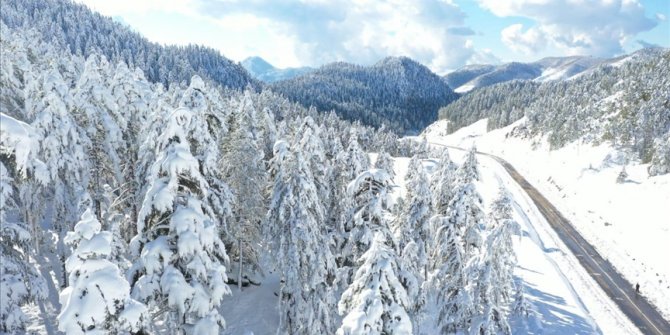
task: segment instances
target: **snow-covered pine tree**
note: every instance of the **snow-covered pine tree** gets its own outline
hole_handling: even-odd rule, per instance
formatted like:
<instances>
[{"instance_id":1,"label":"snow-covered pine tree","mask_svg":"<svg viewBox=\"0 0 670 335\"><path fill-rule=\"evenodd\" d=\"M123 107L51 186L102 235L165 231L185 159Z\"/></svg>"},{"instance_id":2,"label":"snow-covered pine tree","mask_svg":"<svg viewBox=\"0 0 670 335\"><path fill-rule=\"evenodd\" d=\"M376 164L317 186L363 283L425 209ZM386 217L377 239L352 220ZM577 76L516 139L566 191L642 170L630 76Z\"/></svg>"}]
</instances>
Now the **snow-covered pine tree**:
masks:
<instances>
[{"instance_id":1,"label":"snow-covered pine tree","mask_svg":"<svg viewBox=\"0 0 670 335\"><path fill-rule=\"evenodd\" d=\"M419 142L415 150L415 156L416 156L420 159L427 159L430 151L430 148L427 141L425 134L423 134L420 138Z\"/></svg>"},{"instance_id":2,"label":"snow-covered pine tree","mask_svg":"<svg viewBox=\"0 0 670 335\"><path fill-rule=\"evenodd\" d=\"M491 205L489 233L485 242L485 248L481 256L479 274L474 286L473 298L477 316L472 321L471 332L488 334L497 333L510 334L511 330L507 320L508 308L513 291L513 273L516 262L516 258L512 242L512 235L519 232L519 226L512 218L512 206L511 199L506 189L501 187L498 198Z\"/></svg>"},{"instance_id":3,"label":"snow-covered pine tree","mask_svg":"<svg viewBox=\"0 0 670 335\"><path fill-rule=\"evenodd\" d=\"M460 229L445 217L437 216L440 223L435 235L434 248L431 255L430 266L432 270L427 287L436 293L438 310L437 326L441 329L442 333L453 333L459 331L467 331L474 308L468 288L467 260L462 245L463 238L460 234Z\"/></svg>"},{"instance_id":4,"label":"snow-covered pine tree","mask_svg":"<svg viewBox=\"0 0 670 335\"><path fill-rule=\"evenodd\" d=\"M122 127L125 123L106 83L108 76L108 64L104 57L100 61L94 53L87 59L82 73L73 91L74 100L72 114L77 122L83 129L90 141L86 147L91 165L91 181L88 185L93 203L93 209L96 216L101 220L102 214L101 203L104 191L102 186L106 184L116 188L122 183L123 177L121 170L121 160L119 156L120 149L124 144L122 134Z\"/></svg>"},{"instance_id":5,"label":"snow-covered pine tree","mask_svg":"<svg viewBox=\"0 0 670 335\"><path fill-rule=\"evenodd\" d=\"M231 274L240 289L262 271L259 258L261 245L261 222L266 212L266 194L267 176L265 164L263 160L264 153L257 145L256 129L253 118L256 113L250 96L247 92L231 116L233 120L230 126L230 136L224 139L222 151L221 169L223 176L234 194L233 211L234 221L227 226L227 234L224 238L229 255L232 259Z\"/></svg>"},{"instance_id":6,"label":"snow-covered pine tree","mask_svg":"<svg viewBox=\"0 0 670 335\"><path fill-rule=\"evenodd\" d=\"M308 116L303 119L302 123L298 129L297 135L299 139L295 150L298 151L308 160L310 169L317 189L319 199L324 203L328 203L330 194L330 186L327 179L329 166L326 160L325 149L320 128L311 117Z\"/></svg>"},{"instance_id":7,"label":"snow-covered pine tree","mask_svg":"<svg viewBox=\"0 0 670 335\"><path fill-rule=\"evenodd\" d=\"M442 215L446 215L449 202L451 201L453 184L455 179L455 174L457 167L450 158L448 149L444 148L440 152L439 169L432 175L431 185L431 189L433 197L432 201L434 213L435 212Z\"/></svg>"},{"instance_id":8,"label":"snow-covered pine tree","mask_svg":"<svg viewBox=\"0 0 670 335\"><path fill-rule=\"evenodd\" d=\"M500 304L509 303L513 292L513 274L517 259L512 240L514 234L520 234L521 229L518 223L513 219L512 212L512 198L507 190L501 187L498 197L491 205L491 212L489 216L491 223L490 228L490 232L487 238L487 250L494 264L496 271L496 276L494 292L495 301Z\"/></svg>"},{"instance_id":9,"label":"snow-covered pine tree","mask_svg":"<svg viewBox=\"0 0 670 335\"><path fill-rule=\"evenodd\" d=\"M124 177L124 181L115 192L115 194L124 196L118 205L119 209L127 209L126 218L121 223L122 230L127 232L132 231L132 227L136 221L140 203L136 200L136 196L142 193L139 180L143 178L139 169L140 157L139 151L146 135L142 130L149 121L150 113L149 104L153 97L151 89L140 69L131 70L124 62L119 62L116 68L111 87L111 95L119 109L125 123L122 127L122 135L125 145L120 148L120 156L123 157L122 164L122 173Z\"/></svg>"},{"instance_id":10,"label":"snow-covered pine tree","mask_svg":"<svg viewBox=\"0 0 670 335\"><path fill-rule=\"evenodd\" d=\"M356 127L352 127L350 132L349 139L345 154L342 158L341 163L345 167L342 174L342 178L345 180L344 185L355 179L358 175L370 168L370 161L368 155L361 147L359 141L359 131Z\"/></svg>"},{"instance_id":11,"label":"snow-covered pine tree","mask_svg":"<svg viewBox=\"0 0 670 335\"><path fill-rule=\"evenodd\" d=\"M39 183L44 184L50 180L42 163L36 159L36 142L30 126L4 114L0 113L0 294L0 332L20 333L25 331L26 319L21 307L28 303L37 301L46 298L47 289L43 278L35 267L30 262L34 250L31 245L31 234L27 225L23 220L19 197L15 191L29 176Z\"/></svg>"},{"instance_id":12,"label":"snow-covered pine tree","mask_svg":"<svg viewBox=\"0 0 670 335\"><path fill-rule=\"evenodd\" d=\"M340 335L350 335L365 334L369 335L382 334L413 334L412 323L407 312L410 302L406 291L398 277L401 271L393 247L389 245L390 237L382 230L377 230L369 248L358 261L359 265L352 283L343 294L339 304L339 312L343 316L342 324L336 333Z\"/></svg>"},{"instance_id":13,"label":"snow-covered pine tree","mask_svg":"<svg viewBox=\"0 0 670 335\"><path fill-rule=\"evenodd\" d=\"M390 181L387 171L377 169L372 169L362 173L348 185L347 191L352 201L354 212L348 237L342 251L344 261L341 281L351 283L341 298L339 305L340 314L344 316L343 324L337 332L341 334L357 334L361 332L396 334L411 334L413 329L406 311L411 308L408 298L408 289L413 297L416 293L417 287L413 276L399 263L395 244L389 228L389 214L387 204L388 189ZM366 291L367 287L373 291Z\"/></svg>"},{"instance_id":14,"label":"snow-covered pine tree","mask_svg":"<svg viewBox=\"0 0 670 335\"><path fill-rule=\"evenodd\" d=\"M351 249L356 242L351 240L351 232L354 228L354 220L353 216L356 211L354 207L354 201L352 196L348 194L347 185L368 169L370 165L368 156L361 147L358 141L358 129L354 127L350 129L349 141L346 150L337 155L334 165L336 170L335 184L330 186L336 190L331 197L334 202L332 210L333 214L333 218L337 220L337 229L333 237L338 266L345 278L340 278L341 282L347 285L353 273L350 268L356 260L366 249L360 251L355 255L351 253L355 252ZM387 172L384 172L385 176L385 180L384 193L390 180Z\"/></svg>"},{"instance_id":15,"label":"snow-covered pine tree","mask_svg":"<svg viewBox=\"0 0 670 335\"><path fill-rule=\"evenodd\" d=\"M332 287L335 271L334 259L328 247L328 237L324 228L324 213L308 160L304 158L301 152L302 140L298 138L299 143L292 149L287 147L285 142L280 142L276 149L274 165L275 171L275 178L267 223L277 233L274 244L277 248L273 253L281 275L280 294L280 321L278 334L328 334L334 332L333 315L335 304Z\"/></svg>"},{"instance_id":16,"label":"snow-covered pine tree","mask_svg":"<svg viewBox=\"0 0 670 335\"><path fill-rule=\"evenodd\" d=\"M359 174L347 187L347 192L352 208L352 214L345 227L343 238L343 243L340 250L341 263L340 267L345 270L344 277L340 280L349 284L357 269L356 262L369 248L372 242L373 231L381 231L392 240L390 242L395 249L387 217L389 215L387 207L388 189L390 181L387 171L377 169L371 169Z\"/></svg>"},{"instance_id":17,"label":"snow-covered pine tree","mask_svg":"<svg viewBox=\"0 0 670 335\"><path fill-rule=\"evenodd\" d=\"M225 170L221 168L222 152L221 144L228 134L229 128L225 121L228 113L221 103L221 98L216 90L207 86L199 76L192 76L190 85L183 94L175 93L179 98L178 105L191 111L192 117L188 133L190 139L192 154L200 163L202 174L209 186L207 199L208 204L215 214L212 218L225 230L228 226L232 216L232 196L230 188L224 180Z\"/></svg>"},{"instance_id":18,"label":"snow-covered pine tree","mask_svg":"<svg viewBox=\"0 0 670 335\"><path fill-rule=\"evenodd\" d=\"M478 276L479 270L477 261L483 241L481 231L485 224L485 216L482 209L482 200L475 188L474 182L478 176L477 163L474 148L468 152L465 162L457 169L452 196L446 209L446 215L437 215L430 220L435 232L435 239L433 243L430 265L432 272L429 279L429 287L437 292L437 302L439 307L438 324L443 332L465 331L469 327L475 308L470 286Z\"/></svg>"},{"instance_id":19,"label":"snow-covered pine tree","mask_svg":"<svg viewBox=\"0 0 670 335\"><path fill-rule=\"evenodd\" d=\"M394 180L395 176L394 165L394 161L392 157L385 151L381 151L378 155L373 168L385 170L388 173L391 180Z\"/></svg>"},{"instance_id":20,"label":"snow-covered pine tree","mask_svg":"<svg viewBox=\"0 0 670 335\"><path fill-rule=\"evenodd\" d=\"M53 210L52 215L53 227L63 236L78 219L78 211L77 205L89 182L91 170L87 153L90 142L84 130L74 120L68 106L72 105L72 99L66 83L56 68L52 68L36 78L32 85L42 93L26 100L26 107L34 117L32 124L37 137L38 153L45 164L51 181L44 191L36 189L37 185L25 185L21 191L28 221L34 226L40 218L39 214L44 207L44 202L50 202ZM35 239L39 239L39 232L35 230ZM38 206L27 206L35 203L43 203ZM60 250L61 256L64 255L64 250Z\"/></svg>"},{"instance_id":21,"label":"snow-covered pine tree","mask_svg":"<svg viewBox=\"0 0 670 335\"><path fill-rule=\"evenodd\" d=\"M179 108L163 118L163 132L155 141L159 155L149 171L150 186L138 216L137 229L138 233L131 242L131 248L137 260L131 269L131 278L133 297L146 304L155 317L162 317L169 329L191 334L207 334L218 333L218 329L226 325L217 308L224 296L231 293L227 285L226 266L228 259L224 245L220 238L218 225L212 218L213 212L207 200L210 187L201 173L201 162L191 154L192 139L188 132L195 117L191 111L185 108Z\"/></svg>"},{"instance_id":22,"label":"snow-covered pine tree","mask_svg":"<svg viewBox=\"0 0 670 335\"><path fill-rule=\"evenodd\" d=\"M339 164L341 156L337 155L343 155L343 149L339 137L335 137L328 128L325 131L327 140L323 143L326 145L326 157L328 165L325 178L329 186L328 202L324 205L326 212L326 223L331 237L332 243L335 243L339 230L340 218L343 211L342 200L344 199L345 187L339 183L341 180L341 174L344 167Z\"/></svg>"},{"instance_id":23,"label":"snow-covered pine tree","mask_svg":"<svg viewBox=\"0 0 670 335\"><path fill-rule=\"evenodd\" d=\"M429 223L431 212L431 195L428 181L428 177L418 156L414 156L411 160L408 168L409 172L406 176L406 184L407 192L405 202L400 214L395 221L394 234L403 258L406 256L404 250L410 243L414 243L417 254L414 258L419 262L417 263L412 263L411 268L418 278L426 279L428 274L427 263L428 241L430 238Z\"/></svg>"},{"instance_id":24,"label":"snow-covered pine tree","mask_svg":"<svg viewBox=\"0 0 670 335\"><path fill-rule=\"evenodd\" d=\"M482 245L483 241L481 232L485 225L485 216L482 207L482 198L476 190L474 182L479 176L474 146L466 156L466 159L456 172L456 177L452 192L452 197L447 208L447 215L449 223L453 225L462 232L464 247L468 259L476 255L477 251Z\"/></svg>"},{"instance_id":25,"label":"snow-covered pine tree","mask_svg":"<svg viewBox=\"0 0 670 335\"><path fill-rule=\"evenodd\" d=\"M67 244L74 245L75 249L66 262L66 268L69 275L69 286L61 292L61 298L62 310L58 317L59 329L69 335L74 334L99 334L103 333L124 334L136 333L145 328L148 316L146 306L130 298L130 286L117 266L109 260L112 250L112 234L107 231L101 231L101 225L89 208L82 216L72 232L69 232L65 238Z\"/></svg>"},{"instance_id":26,"label":"snow-covered pine tree","mask_svg":"<svg viewBox=\"0 0 670 335\"><path fill-rule=\"evenodd\" d=\"M653 149L655 150L648 169L649 176L663 175L661 174L670 173L670 131L663 137L655 139Z\"/></svg>"}]
</instances>

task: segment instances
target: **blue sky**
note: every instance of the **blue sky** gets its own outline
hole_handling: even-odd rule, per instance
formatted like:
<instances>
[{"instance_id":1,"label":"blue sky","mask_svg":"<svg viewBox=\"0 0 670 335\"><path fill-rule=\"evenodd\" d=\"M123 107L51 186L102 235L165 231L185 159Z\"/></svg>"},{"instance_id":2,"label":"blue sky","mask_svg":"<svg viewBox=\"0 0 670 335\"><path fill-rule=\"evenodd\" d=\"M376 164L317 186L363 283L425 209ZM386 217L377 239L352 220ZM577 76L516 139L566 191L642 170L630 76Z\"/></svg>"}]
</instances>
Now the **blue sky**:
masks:
<instances>
[{"instance_id":1,"label":"blue sky","mask_svg":"<svg viewBox=\"0 0 670 335\"><path fill-rule=\"evenodd\" d=\"M670 46L670 0L337 0L96 0L77 0L104 14L124 23L153 41L169 44L203 44L219 50L226 56L238 62L249 56L259 56L279 67L316 66L335 61L371 64L386 56L410 56L441 74L468 64L535 60L549 56L588 55L600 57L611 57L636 50L645 45Z\"/></svg>"}]
</instances>

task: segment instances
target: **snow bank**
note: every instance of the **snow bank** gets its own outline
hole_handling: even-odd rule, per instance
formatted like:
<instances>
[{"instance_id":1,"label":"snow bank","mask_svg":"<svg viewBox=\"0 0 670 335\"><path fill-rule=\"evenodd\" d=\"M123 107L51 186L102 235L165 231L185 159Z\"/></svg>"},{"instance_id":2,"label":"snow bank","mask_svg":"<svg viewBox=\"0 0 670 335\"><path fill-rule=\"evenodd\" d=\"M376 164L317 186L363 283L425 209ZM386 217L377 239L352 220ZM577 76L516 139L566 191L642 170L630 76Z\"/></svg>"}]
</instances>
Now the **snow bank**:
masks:
<instances>
[{"instance_id":1,"label":"snow bank","mask_svg":"<svg viewBox=\"0 0 670 335\"><path fill-rule=\"evenodd\" d=\"M595 146L573 143L559 150L551 151L545 141L539 138L525 139L509 136L510 131L523 123L523 119L505 128L487 132L485 118L448 136L443 136L447 121L438 121L425 131L430 142L465 147L475 144L480 151L495 154L509 161L570 220L577 230L632 283L640 283L644 295L659 308L666 318L670 318L670 262L666 259L670 252L670 231L668 209L670 202L670 175L648 177L647 165L634 161L627 163L628 181L623 183L616 183L617 176L626 162L626 156L606 144Z\"/></svg>"}]
</instances>

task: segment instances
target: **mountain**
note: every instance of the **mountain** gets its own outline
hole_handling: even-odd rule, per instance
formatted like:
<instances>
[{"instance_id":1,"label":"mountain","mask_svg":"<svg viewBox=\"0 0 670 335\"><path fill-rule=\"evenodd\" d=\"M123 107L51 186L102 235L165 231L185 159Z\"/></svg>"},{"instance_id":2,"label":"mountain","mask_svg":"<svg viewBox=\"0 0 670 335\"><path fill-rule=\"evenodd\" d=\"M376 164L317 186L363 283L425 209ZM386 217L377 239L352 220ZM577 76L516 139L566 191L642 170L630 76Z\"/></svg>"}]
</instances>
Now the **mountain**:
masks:
<instances>
[{"instance_id":1,"label":"mountain","mask_svg":"<svg viewBox=\"0 0 670 335\"><path fill-rule=\"evenodd\" d=\"M290 79L277 82L270 85L271 89L286 96L289 100L324 111L334 110L340 117L351 120L359 120L364 124L378 127L384 125L399 133L416 132L436 120L438 109L457 99L458 95L453 92L442 78L417 62L405 57L388 57L371 66L363 66L340 62L328 64L312 72Z\"/></svg>"},{"instance_id":2,"label":"mountain","mask_svg":"<svg viewBox=\"0 0 670 335\"><path fill-rule=\"evenodd\" d=\"M264 82L269 83L293 78L300 75L313 71L315 69L308 67L290 68L280 69L275 67L260 57L249 57L240 63L253 77Z\"/></svg>"},{"instance_id":3,"label":"mountain","mask_svg":"<svg viewBox=\"0 0 670 335\"><path fill-rule=\"evenodd\" d=\"M546 135L546 139L552 148L559 148L577 140L595 144L607 141L636 155L644 163L651 163L655 166L670 166L670 135L670 94L668 78L670 78L670 48L642 49L635 53L600 62L599 66L589 67L572 76L570 71L579 70L581 58L572 63L545 59L547 69L561 69L545 77L571 78L568 80L516 80L504 82L474 90L440 110L440 118L449 120L449 132L453 132L460 128L486 118L489 130L504 127L526 116L526 127L515 132L521 135ZM659 168L650 172L667 170Z\"/></svg>"},{"instance_id":4,"label":"mountain","mask_svg":"<svg viewBox=\"0 0 670 335\"><path fill-rule=\"evenodd\" d=\"M34 30L40 39L54 45L61 50L86 57L92 54L104 55L113 64L121 60L131 67L138 67L143 70L146 78L152 82L160 82L166 87L172 84L184 82L188 83L194 74L225 87L233 89L243 89L249 85L258 88L262 85L255 79L240 65L228 59L212 48L195 45L183 46L166 46L151 42L126 26L108 17L92 12L88 7L65 0L26 1L22 0L3 0L0 21L10 29Z\"/></svg>"},{"instance_id":5,"label":"mountain","mask_svg":"<svg viewBox=\"0 0 670 335\"><path fill-rule=\"evenodd\" d=\"M564 80L569 79L583 72L593 68L605 62L606 60L598 58L579 56L573 56L569 57L548 57L535 62L525 63L513 62L495 66L493 65L470 65L445 75L443 78L455 92L461 93L465 93L477 88L484 87L503 82L514 80L533 80L541 82L555 80Z\"/></svg>"}]
</instances>

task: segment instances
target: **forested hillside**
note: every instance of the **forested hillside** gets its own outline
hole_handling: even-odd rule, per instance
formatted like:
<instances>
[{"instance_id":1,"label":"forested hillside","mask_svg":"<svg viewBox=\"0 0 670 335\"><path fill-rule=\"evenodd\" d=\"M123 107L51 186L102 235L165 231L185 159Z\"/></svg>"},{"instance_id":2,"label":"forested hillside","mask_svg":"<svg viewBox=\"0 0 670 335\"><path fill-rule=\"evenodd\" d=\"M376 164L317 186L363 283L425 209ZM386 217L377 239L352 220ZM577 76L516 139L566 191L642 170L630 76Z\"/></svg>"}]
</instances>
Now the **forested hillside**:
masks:
<instances>
[{"instance_id":1,"label":"forested hillside","mask_svg":"<svg viewBox=\"0 0 670 335\"><path fill-rule=\"evenodd\" d=\"M572 56L568 57L549 57L533 62L527 63L513 62L500 65L470 65L449 73L443 77L451 88L458 93L465 93L470 91L500 83L516 80L532 80L540 82L558 80L566 80L574 77L580 74L591 70L601 64L616 61L617 59L610 60L598 58L581 56Z\"/></svg>"},{"instance_id":2,"label":"forested hillside","mask_svg":"<svg viewBox=\"0 0 670 335\"><path fill-rule=\"evenodd\" d=\"M458 97L441 78L419 63L404 57L389 57L372 66L362 66L344 63L335 63L324 66L308 74L291 79L275 83L270 86L272 90L286 96L289 100L298 102L306 106L314 106L320 110L333 110L341 117L348 120L359 120L365 124L375 126L385 125L390 129L400 134L407 132L417 132L436 120L438 109L450 103Z\"/></svg>"},{"instance_id":3,"label":"forested hillside","mask_svg":"<svg viewBox=\"0 0 670 335\"><path fill-rule=\"evenodd\" d=\"M234 89L243 89L248 85L258 88L260 84L249 75L242 66L226 58L214 49L196 45L182 46L165 46L150 42L142 36L108 17L103 16L93 12L85 6L66 0L27 1L21 0L3 0L0 15L3 23L10 28L20 28L34 30L39 37L48 41L58 49L86 57L92 54L104 56L113 63L122 61L132 68L138 67L143 70L145 77L151 82L159 82L166 86L189 81L194 74L223 86Z\"/></svg>"},{"instance_id":4,"label":"forested hillside","mask_svg":"<svg viewBox=\"0 0 670 335\"><path fill-rule=\"evenodd\" d=\"M616 147L632 152L645 163L651 162L650 174L670 173L670 53L667 49L645 49L623 59L618 63L604 65L568 81L538 83L530 81L513 81L479 89L440 110L440 117L450 120L450 133L483 118L488 118L488 129L496 129L510 124L526 116L528 128L518 130L517 135L546 135L551 145L556 149L576 140L597 144L608 140Z\"/></svg>"},{"instance_id":5,"label":"forested hillside","mask_svg":"<svg viewBox=\"0 0 670 335\"><path fill-rule=\"evenodd\" d=\"M144 333L217 334L225 328L230 311L220 307L233 291L243 295L248 285L263 285L263 278L271 273L282 280L277 293L279 333L296 334L330 333L357 334L366 329L403 334L417 332L426 317L437 320L435 327L450 331L508 331L514 295L523 303L523 291L511 280L514 263L511 235L516 226L510 215L509 197L503 192L493 212L486 213L474 185L479 176L474 150L462 166L452 163L446 151L440 153L439 172L429 179L421 162L430 154L425 142L401 141L392 133L341 120L336 115L302 107L269 91L229 91L196 75L186 83L151 83L142 69L130 67L121 59L111 61L93 50L86 56L69 52L34 30L2 24L0 125L1 263L0 332L83 333ZM413 187L404 203L393 205L389 197L393 186L393 160L389 154L414 156L406 181ZM528 315L529 305L516 303L515 315ZM373 166L369 151L382 152ZM429 306L423 303L425 296L437 302Z\"/></svg>"}]
</instances>

